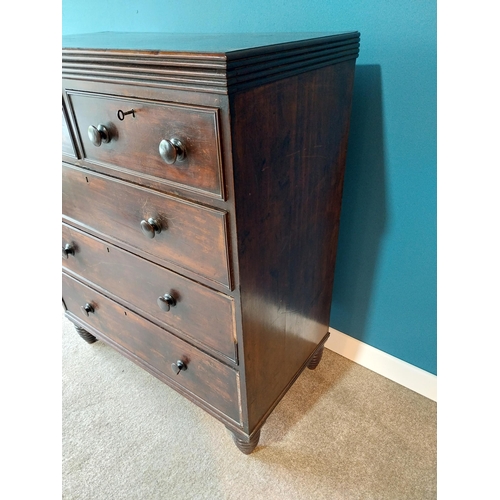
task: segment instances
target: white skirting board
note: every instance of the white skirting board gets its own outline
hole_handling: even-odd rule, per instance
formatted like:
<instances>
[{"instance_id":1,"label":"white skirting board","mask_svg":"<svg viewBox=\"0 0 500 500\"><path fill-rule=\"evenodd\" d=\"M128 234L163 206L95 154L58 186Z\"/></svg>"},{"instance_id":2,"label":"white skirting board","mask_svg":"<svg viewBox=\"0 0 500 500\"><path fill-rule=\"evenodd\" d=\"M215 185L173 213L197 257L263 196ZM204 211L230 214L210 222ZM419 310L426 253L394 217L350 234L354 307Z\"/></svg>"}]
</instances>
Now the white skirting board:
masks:
<instances>
[{"instance_id":1,"label":"white skirting board","mask_svg":"<svg viewBox=\"0 0 500 500\"><path fill-rule=\"evenodd\" d=\"M325 345L325 347L350 360L375 372L434 401L437 401L437 376L399 359L380 350L368 345L337 330L330 328L330 336Z\"/></svg>"}]
</instances>

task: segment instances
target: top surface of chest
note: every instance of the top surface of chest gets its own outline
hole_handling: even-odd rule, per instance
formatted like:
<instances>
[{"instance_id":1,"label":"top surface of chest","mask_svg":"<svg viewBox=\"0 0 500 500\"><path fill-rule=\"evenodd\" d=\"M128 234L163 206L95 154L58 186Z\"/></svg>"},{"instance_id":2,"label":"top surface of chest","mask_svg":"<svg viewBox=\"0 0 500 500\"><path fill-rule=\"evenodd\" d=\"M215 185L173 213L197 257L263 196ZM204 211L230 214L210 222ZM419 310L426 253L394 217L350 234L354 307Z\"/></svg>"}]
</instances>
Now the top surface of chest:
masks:
<instances>
[{"instance_id":1,"label":"top surface of chest","mask_svg":"<svg viewBox=\"0 0 500 500\"><path fill-rule=\"evenodd\" d=\"M342 42L359 36L359 32L331 33L326 32L306 33L250 33L228 34L194 34L172 33L137 33L115 32L103 32L74 35L67 35L63 37L63 49L111 50L124 51L141 51L163 53L187 53L231 55L236 56L238 52L252 51L257 52L265 52L290 49L297 46L306 46L323 45L333 42Z\"/></svg>"},{"instance_id":2,"label":"top surface of chest","mask_svg":"<svg viewBox=\"0 0 500 500\"><path fill-rule=\"evenodd\" d=\"M133 79L135 83L224 94L247 89L309 70L356 58L359 52L359 32L334 33L216 34L205 35L158 33L105 33L74 35L63 37L63 77L80 78L84 75L95 80L110 79Z\"/></svg>"}]
</instances>

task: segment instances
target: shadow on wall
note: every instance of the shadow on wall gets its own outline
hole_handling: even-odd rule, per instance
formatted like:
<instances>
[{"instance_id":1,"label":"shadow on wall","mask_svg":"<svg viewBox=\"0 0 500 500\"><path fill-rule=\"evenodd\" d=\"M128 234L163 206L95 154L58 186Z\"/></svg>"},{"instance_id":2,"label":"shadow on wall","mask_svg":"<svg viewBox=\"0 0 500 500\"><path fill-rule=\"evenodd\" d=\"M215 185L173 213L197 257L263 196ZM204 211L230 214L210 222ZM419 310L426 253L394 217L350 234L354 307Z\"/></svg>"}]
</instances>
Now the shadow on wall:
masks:
<instances>
[{"instance_id":1,"label":"shadow on wall","mask_svg":"<svg viewBox=\"0 0 500 500\"><path fill-rule=\"evenodd\" d=\"M357 65L356 69L344 187L330 322L330 326L359 340L363 339L370 307L375 272L381 240L387 221L385 178L385 161L381 70L380 65Z\"/></svg>"}]
</instances>

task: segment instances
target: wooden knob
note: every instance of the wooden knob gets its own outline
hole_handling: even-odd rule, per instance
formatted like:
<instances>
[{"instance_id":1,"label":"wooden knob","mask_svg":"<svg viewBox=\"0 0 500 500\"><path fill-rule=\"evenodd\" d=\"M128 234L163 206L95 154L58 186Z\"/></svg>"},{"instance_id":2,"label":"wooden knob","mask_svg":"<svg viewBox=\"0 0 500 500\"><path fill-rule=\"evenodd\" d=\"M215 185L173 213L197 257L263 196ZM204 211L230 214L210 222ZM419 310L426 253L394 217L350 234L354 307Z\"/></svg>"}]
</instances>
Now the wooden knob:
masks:
<instances>
[{"instance_id":1,"label":"wooden knob","mask_svg":"<svg viewBox=\"0 0 500 500\"><path fill-rule=\"evenodd\" d=\"M87 303L83 306L81 306L81 309L84 314L88 317L90 314L90 313L94 313L94 307L89 303Z\"/></svg>"},{"instance_id":2,"label":"wooden knob","mask_svg":"<svg viewBox=\"0 0 500 500\"><path fill-rule=\"evenodd\" d=\"M161 224L156 219L150 218L146 221L147 220L142 220L140 224L141 228L142 231L145 236L149 238L154 238L157 233L161 233Z\"/></svg>"},{"instance_id":3,"label":"wooden knob","mask_svg":"<svg viewBox=\"0 0 500 500\"><path fill-rule=\"evenodd\" d=\"M184 371L187 369L187 365L181 360L178 360L174 363L172 363L171 367L175 374L177 375L181 372L179 371Z\"/></svg>"},{"instance_id":4,"label":"wooden knob","mask_svg":"<svg viewBox=\"0 0 500 500\"><path fill-rule=\"evenodd\" d=\"M110 143L110 135L108 129L104 125L100 124L96 127L91 124L88 128L88 136L93 145L97 147L100 147L102 143Z\"/></svg>"},{"instance_id":5,"label":"wooden knob","mask_svg":"<svg viewBox=\"0 0 500 500\"><path fill-rule=\"evenodd\" d=\"M159 151L160 155L167 164L173 164L177 161L181 161L185 159L186 155L186 151L184 146L178 139L172 138L169 140L162 140L159 145Z\"/></svg>"},{"instance_id":6,"label":"wooden knob","mask_svg":"<svg viewBox=\"0 0 500 500\"><path fill-rule=\"evenodd\" d=\"M162 296L158 297L157 302L159 308L165 312L169 312L171 307L175 307L176 303L175 299L169 294L167 293Z\"/></svg>"},{"instance_id":7,"label":"wooden knob","mask_svg":"<svg viewBox=\"0 0 500 500\"><path fill-rule=\"evenodd\" d=\"M67 260L69 257L69 255L74 255L75 253L75 248L73 244L68 243L63 247L62 248L62 256L66 258Z\"/></svg>"}]
</instances>

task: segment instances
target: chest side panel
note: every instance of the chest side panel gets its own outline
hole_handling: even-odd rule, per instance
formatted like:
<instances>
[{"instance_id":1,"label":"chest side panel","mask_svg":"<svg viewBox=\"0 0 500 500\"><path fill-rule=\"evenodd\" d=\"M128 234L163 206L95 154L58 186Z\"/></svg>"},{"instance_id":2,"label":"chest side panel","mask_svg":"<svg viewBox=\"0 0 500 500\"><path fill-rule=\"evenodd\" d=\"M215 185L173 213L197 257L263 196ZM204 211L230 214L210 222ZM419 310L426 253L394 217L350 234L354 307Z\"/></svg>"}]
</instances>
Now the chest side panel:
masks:
<instances>
[{"instance_id":1,"label":"chest side panel","mask_svg":"<svg viewBox=\"0 0 500 500\"><path fill-rule=\"evenodd\" d=\"M307 360L327 333L331 299L354 71L354 61L349 61L235 94L231 101L237 227L247 392L250 430L267 415L303 368Z\"/></svg>"}]
</instances>

